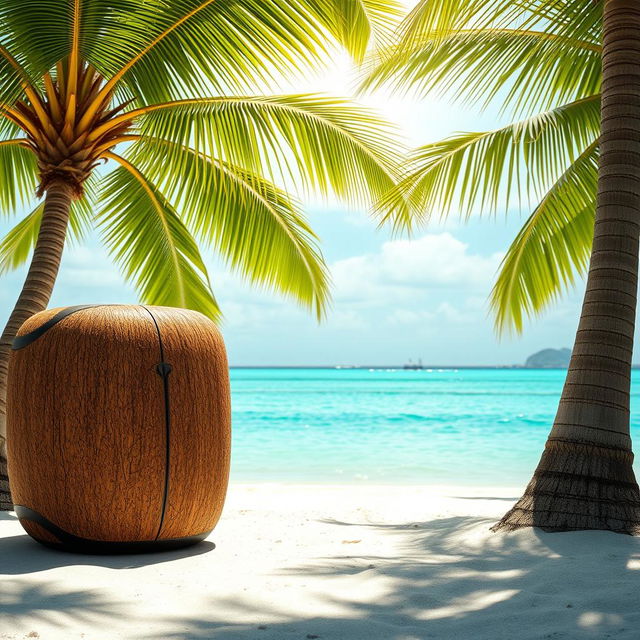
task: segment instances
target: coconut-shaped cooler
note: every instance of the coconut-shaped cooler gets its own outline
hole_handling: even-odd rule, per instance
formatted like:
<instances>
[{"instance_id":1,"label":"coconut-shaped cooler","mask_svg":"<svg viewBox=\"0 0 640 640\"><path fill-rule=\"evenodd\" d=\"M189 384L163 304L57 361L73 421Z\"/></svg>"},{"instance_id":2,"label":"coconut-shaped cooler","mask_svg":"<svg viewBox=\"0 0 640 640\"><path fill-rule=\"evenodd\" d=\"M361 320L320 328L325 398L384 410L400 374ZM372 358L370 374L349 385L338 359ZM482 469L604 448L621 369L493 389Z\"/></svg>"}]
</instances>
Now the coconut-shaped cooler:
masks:
<instances>
[{"instance_id":1,"label":"coconut-shaped cooler","mask_svg":"<svg viewBox=\"0 0 640 640\"><path fill-rule=\"evenodd\" d=\"M228 483L230 456L230 397L227 361L223 340L213 322L197 312L163 307L112 305L88 305L43 311L25 322L14 341L9 370L7 423L9 475L16 514L29 535L46 545L87 553L117 553L151 551L189 545L206 538L220 517Z\"/></svg>"}]
</instances>

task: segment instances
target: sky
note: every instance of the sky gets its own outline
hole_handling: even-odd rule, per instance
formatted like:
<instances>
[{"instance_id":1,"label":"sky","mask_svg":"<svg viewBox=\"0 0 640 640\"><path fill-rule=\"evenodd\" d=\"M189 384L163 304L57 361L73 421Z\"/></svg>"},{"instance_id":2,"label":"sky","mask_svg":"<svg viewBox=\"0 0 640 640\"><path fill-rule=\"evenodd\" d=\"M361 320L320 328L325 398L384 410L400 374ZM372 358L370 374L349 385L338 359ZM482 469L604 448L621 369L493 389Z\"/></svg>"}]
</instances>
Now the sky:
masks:
<instances>
[{"instance_id":1,"label":"sky","mask_svg":"<svg viewBox=\"0 0 640 640\"><path fill-rule=\"evenodd\" d=\"M447 222L416 230L412 237L394 237L389 229L379 229L367 211L350 208L335 200L324 202L309 199L304 205L312 227L320 237L323 254L330 267L333 284L332 304L325 320L319 324L311 314L274 293L255 290L212 255L205 255L214 291L224 314L222 329L232 366L377 365L396 366L421 359L426 366L484 366L521 364L531 354L542 348L572 347L584 285L581 281L566 297L541 316L528 322L522 336L497 338L487 302L500 260L530 211L509 210L492 219L475 216L465 225L453 215ZM436 96L420 99L395 96L382 91L356 98L397 124L411 147L442 139L453 132L487 130L507 122L493 109L480 113L477 108L466 108ZM136 303L137 297L101 248L97 237L90 237L83 246L67 246L50 307L105 302ZM347 56L336 56L326 70L278 91L314 91L343 96L354 96L355 72ZM19 292L26 271L22 269L0 277L0 322L4 323ZM0 233L4 233L19 219L18 215L10 221L0 220Z\"/></svg>"}]
</instances>

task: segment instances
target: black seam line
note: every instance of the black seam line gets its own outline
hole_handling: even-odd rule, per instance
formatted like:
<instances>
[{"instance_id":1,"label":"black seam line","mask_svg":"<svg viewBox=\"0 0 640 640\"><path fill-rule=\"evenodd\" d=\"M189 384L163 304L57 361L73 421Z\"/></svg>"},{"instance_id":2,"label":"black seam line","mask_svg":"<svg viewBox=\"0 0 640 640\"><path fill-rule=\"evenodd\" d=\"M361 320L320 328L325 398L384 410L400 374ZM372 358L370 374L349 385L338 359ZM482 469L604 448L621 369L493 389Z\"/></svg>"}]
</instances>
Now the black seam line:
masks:
<instances>
[{"instance_id":1,"label":"black seam line","mask_svg":"<svg viewBox=\"0 0 640 640\"><path fill-rule=\"evenodd\" d=\"M176 548L203 540L209 535L209 531L186 537L158 540L124 541L107 541L95 540L77 536L66 531L34 510L22 505L14 505L14 509L18 518L36 523L60 541L61 545L38 539L43 544L56 548L62 546L68 550L77 552L110 554L117 553L137 553Z\"/></svg>"},{"instance_id":2,"label":"black seam line","mask_svg":"<svg viewBox=\"0 0 640 640\"><path fill-rule=\"evenodd\" d=\"M593 405L604 407L627 412L629 411L628 405L608 400L597 401L592 399L588 400L580 395L573 395L575 391L574 389L572 394L564 397L561 402L571 402L569 403L584 402ZM586 385L578 385L582 387ZM567 392L570 390L565 388Z\"/></svg>"},{"instance_id":3,"label":"black seam line","mask_svg":"<svg viewBox=\"0 0 640 640\"><path fill-rule=\"evenodd\" d=\"M71 315L79 311L91 308L106 306L118 306L120 305L97 304L90 304L88 305L80 305L68 307L60 311L47 321L29 333L14 338L12 345L12 350L19 350L29 345L46 333L50 329L62 320Z\"/></svg>"},{"instance_id":4,"label":"black seam line","mask_svg":"<svg viewBox=\"0 0 640 640\"><path fill-rule=\"evenodd\" d=\"M577 342L574 346L573 355L581 358L586 357L602 359L605 361L612 360L620 363L627 367L631 366L629 359L625 359L611 355L611 350L616 349L626 352L630 351L624 347L613 345L607 342L596 342L588 340ZM582 347L588 345L589 348L602 346L609 350L606 354L593 352L583 353L578 350L577 347ZM581 368L572 366L571 369L577 369L590 371L597 370L592 367ZM603 369L603 371L609 371L609 369Z\"/></svg>"},{"instance_id":5,"label":"black seam line","mask_svg":"<svg viewBox=\"0 0 640 640\"><path fill-rule=\"evenodd\" d=\"M615 97L609 96L602 98L603 102L607 101L611 101L622 97L631 97L636 98L640 97L640 94L636 93L622 93L618 94L617 93Z\"/></svg>"},{"instance_id":6,"label":"black seam line","mask_svg":"<svg viewBox=\"0 0 640 640\"><path fill-rule=\"evenodd\" d=\"M168 499L168 495L170 476L170 433L171 429L169 387L168 370L163 372L158 371L162 378L163 384L163 391L165 414L165 463L164 486L160 520L157 532L154 539L158 541L164 523ZM142 308L145 309L152 319L157 332L159 345L160 359L160 364L165 364L164 353L164 348L160 329L154 315L146 306L142 305Z\"/></svg>"},{"instance_id":7,"label":"black seam line","mask_svg":"<svg viewBox=\"0 0 640 640\"><path fill-rule=\"evenodd\" d=\"M629 237L629 234L621 233L615 233L599 231L598 233L600 238L607 237L623 238L627 240L631 240L635 241L635 239ZM614 221L607 219L603 219L598 222L594 223L594 226L605 224L609 223ZM624 223L635 227L639 226L638 222L626 221L623 220ZM618 227L621 221L617 219L616 223L616 227Z\"/></svg>"}]
</instances>

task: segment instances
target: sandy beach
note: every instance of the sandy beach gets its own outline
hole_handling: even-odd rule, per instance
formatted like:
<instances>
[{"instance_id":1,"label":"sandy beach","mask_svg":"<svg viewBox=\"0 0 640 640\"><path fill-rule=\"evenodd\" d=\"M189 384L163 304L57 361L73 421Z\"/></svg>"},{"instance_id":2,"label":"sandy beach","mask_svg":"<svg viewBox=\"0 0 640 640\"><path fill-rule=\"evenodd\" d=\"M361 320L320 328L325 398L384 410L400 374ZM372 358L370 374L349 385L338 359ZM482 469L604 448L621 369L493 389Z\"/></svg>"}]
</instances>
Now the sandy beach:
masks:
<instances>
[{"instance_id":1,"label":"sandy beach","mask_svg":"<svg viewBox=\"0 0 640 640\"><path fill-rule=\"evenodd\" d=\"M176 639L317 640L537 639L637 639L639 624L640 539L603 532L548 534L532 530L496 535L488 529L519 494L520 489L422 487L316 486L263 484L231 486L222 521L207 541L190 549L162 554L110 557L72 555L49 550L31 542L11 513L0 513L0 638L7 639L40 638L44 640L163 640Z\"/></svg>"}]
</instances>

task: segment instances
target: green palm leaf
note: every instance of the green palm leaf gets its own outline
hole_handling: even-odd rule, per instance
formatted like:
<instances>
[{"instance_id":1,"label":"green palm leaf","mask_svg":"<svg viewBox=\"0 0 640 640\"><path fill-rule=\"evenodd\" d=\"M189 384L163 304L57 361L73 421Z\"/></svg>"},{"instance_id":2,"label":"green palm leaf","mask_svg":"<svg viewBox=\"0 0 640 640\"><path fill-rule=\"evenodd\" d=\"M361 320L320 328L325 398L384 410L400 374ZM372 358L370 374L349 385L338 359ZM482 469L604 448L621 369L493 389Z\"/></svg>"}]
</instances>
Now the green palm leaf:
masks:
<instances>
[{"instance_id":1,"label":"green palm leaf","mask_svg":"<svg viewBox=\"0 0 640 640\"><path fill-rule=\"evenodd\" d=\"M343 44L351 53L356 60L361 61L364 57L368 47L372 43L379 45L388 44L391 40L399 18L403 15L400 3L384 0L329 0L327 4L328 14L337 13L339 20L334 30L337 40Z\"/></svg>"},{"instance_id":2,"label":"green palm leaf","mask_svg":"<svg viewBox=\"0 0 640 640\"><path fill-rule=\"evenodd\" d=\"M391 129L369 110L351 105L344 101L313 95L285 95L287 96L214 98L180 102L150 111L140 117L141 135L171 140L182 146L193 146L196 150L212 157L219 157L253 172L267 173L271 179L283 179L289 183L326 193L331 191L348 200L366 203L379 198L393 186L397 177L398 152L401 148Z\"/></svg>"},{"instance_id":3,"label":"green palm leaf","mask_svg":"<svg viewBox=\"0 0 640 640\"><path fill-rule=\"evenodd\" d=\"M213 246L231 266L249 280L281 293L314 310L320 319L326 309L329 285L327 269L316 243L317 239L309 227L297 203L287 194L259 176L225 161L214 160L193 150L165 141L148 139L133 146L128 157L145 172L183 215L186 223L207 245Z\"/></svg>"},{"instance_id":4,"label":"green palm leaf","mask_svg":"<svg viewBox=\"0 0 640 640\"><path fill-rule=\"evenodd\" d=\"M22 76L18 69L12 63L10 59L14 57L0 43L0 111L4 105L11 105L21 95L21 86Z\"/></svg>"},{"instance_id":5,"label":"green palm leaf","mask_svg":"<svg viewBox=\"0 0 640 640\"><path fill-rule=\"evenodd\" d=\"M602 11L597 2L587 3L582 0L503 0L420 0L404 20L399 30L399 39L404 45L411 46L425 38L445 37L452 32L468 29L488 29L515 28L527 30L538 29L550 33L562 34L568 37L597 42L599 37L598 27L601 19Z\"/></svg>"},{"instance_id":6,"label":"green palm leaf","mask_svg":"<svg viewBox=\"0 0 640 640\"><path fill-rule=\"evenodd\" d=\"M74 2L60 2L56 0L4 0L0 5L0 40L14 56L19 52L21 56L21 66L29 76L35 80L39 80L43 74L54 66L56 62L68 55L71 45L72 22L74 18ZM91 0L83 0L82 7L92 4Z\"/></svg>"},{"instance_id":7,"label":"green palm leaf","mask_svg":"<svg viewBox=\"0 0 640 640\"><path fill-rule=\"evenodd\" d=\"M592 241L598 173L598 143L594 142L569 168L556 183L535 210L515 239L505 257L491 295L491 306L496 316L496 327L501 333L512 327L522 332L524 315L533 315L539 313L574 282L576 274L583 274L586 270Z\"/></svg>"},{"instance_id":8,"label":"green palm leaf","mask_svg":"<svg viewBox=\"0 0 640 640\"><path fill-rule=\"evenodd\" d=\"M215 320L220 320L220 312L210 287L207 271L195 241L172 207L153 184L134 167L125 162L125 166L118 168L105 177L100 190L101 209L97 216L97 224L101 231L104 243L117 264L121 267L126 279L134 284L144 302L150 304L181 307L197 310Z\"/></svg>"},{"instance_id":9,"label":"green palm leaf","mask_svg":"<svg viewBox=\"0 0 640 640\"><path fill-rule=\"evenodd\" d=\"M522 23L531 18L531 12L524 7L531 3L515 3L511 0L493 0L489 3L485 0L421 0L406 17L399 30L400 39L406 45L413 46L415 42L427 37L441 36L464 28L475 29L508 27L514 19L519 18Z\"/></svg>"},{"instance_id":10,"label":"green palm leaf","mask_svg":"<svg viewBox=\"0 0 640 640\"><path fill-rule=\"evenodd\" d=\"M290 72L300 71L304 65L316 63L333 48L328 33L358 56L362 55L372 31L387 28L398 12L396 3L377 0L245 0L175 0L169 4L136 3L133 9L115 11L99 39L95 39L89 59L108 76L126 70L122 76L126 85L145 104L157 103L190 93L205 93L212 87L223 94L230 90L245 90L251 82L271 80L286 70ZM368 28L364 31L353 30L353 21Z\"/></svg>"},{"instance_id":11,"label":"green palm leaf","mask_svg":"<svg viewBox=\"0 0 640 640\"><path fill-rule=\"evenodd\" d=\"M12 215L18 206L27 206L32 202L38 183L38 168L35 154L18 142L0 142L0 215Z\"/></svg>"},{"instance_id":12,"label":"green palm leaf","mask_svg":"<svg viewBox=\"0 0 640 640\"><path fill-rule=\"evenodd\" d=\"M494 131L477 133L463 133L417 149L412 155L407 175L381 202L380 206L389 218L397 215L398 205L406 201L416 211L415 220L428 220L434 212L446 217L455 208L466 219L475 211L495 211L503 199L507 204L514 192L520 197L540 197L564 171L599 135L599 97L595 96L553 110Z\"/></svg>"},{"instance_id":13,"label":"green palm leaf","mask_svg":"<svg viewBox=\"0 0 640 640\"><path fill-rule=\"evenodd\" d=\"M289 189L336 193L350 202L371 204L394 186L401 149L392 130L368 110L319 96L225 97L239 87L253 91L276 75L322 65L341 45L360 61L372 42L388 43L400 13L396 0L145 0L8 0L0 4L0 140L1 176L0 205L10 210L33 196L38 175L41 191L62 177L80 193L83 179L105 158L117 159L123 165L102 184L101 230L114 257L147 301L195 307L216 318L218 312L197 247L178 214L190 223L201 239L215 247L246 278L282 292L322 315L328 300L328 276L316 240ZM150 143L157 139L186 152L170 154L155 166L145 164L141 151L137 151L143 172L112 151L118 144L141 139ZM5 251L15 251L14 267L30 253L37 235L41 210L37 209L19 223L5 241ZM96 201L88 196L74 206L71 219L72 237L82 237L94 220L85 203ZM178 176L182 193L202 193L191 202L177 197L163 177L163 170ZM22 148L5 145L17 124L37 156ZM218 190L207 200L200 184ZM256 238L225 236L229 234L256 234ZM206 98L215 89L222 98Z\"/></svg>"},{"instance_id":14,"label":"green palm leaf","mask_svg":"<svg viewBox=\"0 0 640 640\"><path fill-rule=\"evenodd\" d=\"M19 62L35 83L59 61L70 55L77 29L79 57L93 64L106 78L117 75L124 83L118 93L136 97L142 105L164 101L191 93L209 92L213 86L220 92L247 87L252 82L274 78L285 70L292 72L320 61L334 45L327 37L348 48L355 57L362 56L372 36L382 37L389 32L400 12L396 1L370 0L184 0L137 2L133 0L80 0L76 2L55 0L6 0L0 7L0 42L13 52L20 52ZM15 76L0 57L0 78L15 85ZM5 94L0 81L0 102Z\"/></svg>"},{"instance_id":15,"label":"green palm leaf","mask_svg":"<svg viewBox=\"0 0 640 640\"><path fill-rule=\"evenodd\" d=\"M559 103L574 101L596 94L600 91L601 46L596 43L539 31L508 29L475 29L455 31L445 35L427 36L413 44L411 50L402 45L388 48L370 60L363 84L363 89L372 89L388 83L395 90L416 92L421 95L437 93L448 95L467 104L481 103L484 107L500 95L504 109L511 107L516 115L538 109L546 110ZM487 74L487 69L500 69L500 73Z\"/></svg>"},{"instance_id":16,"label":"green palm leaf","mask_svg":"<svg viewBox=\"0 0 640 640\"><path fill-rule=\"evenodd\" d=\"M44 205L43 201L34 209L22 219L10 230L0 242L0 274L16 269L23 265L28 259L35 245L40 227Z\"/></svg>"}]
</instances>

